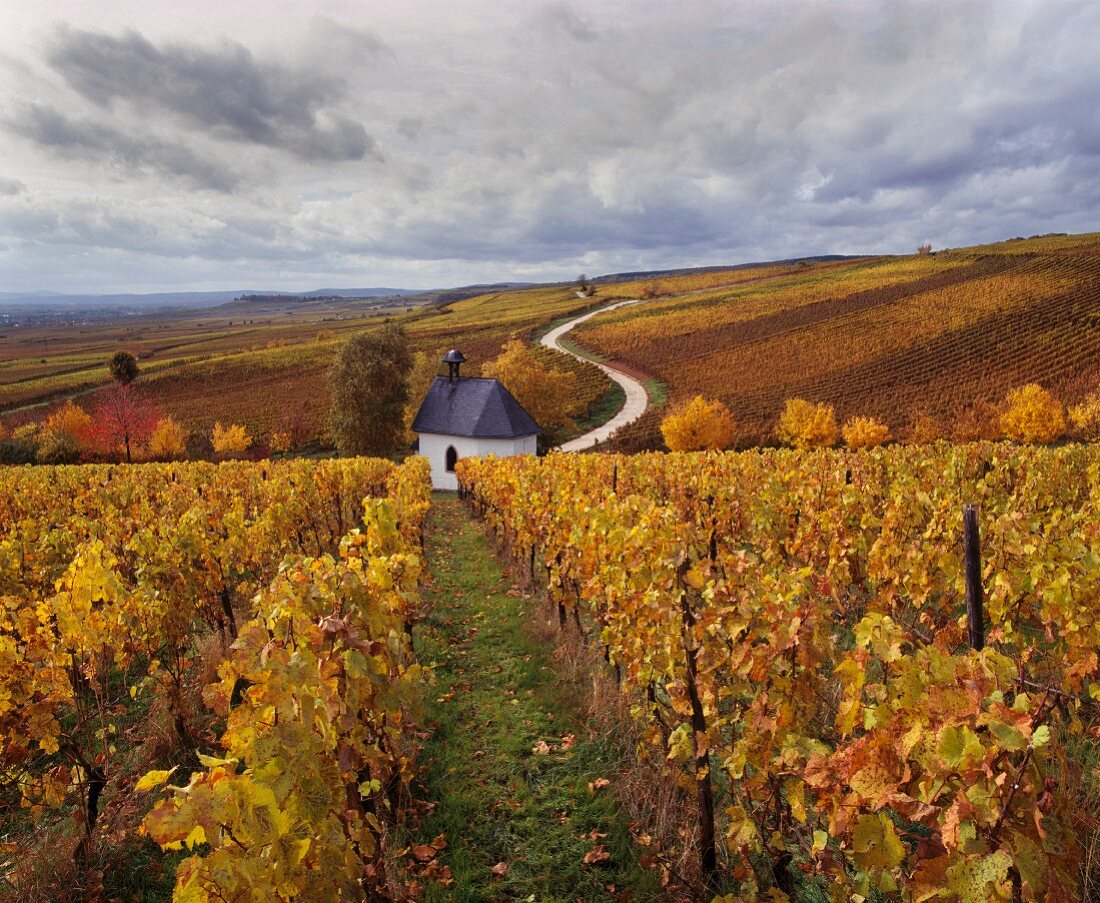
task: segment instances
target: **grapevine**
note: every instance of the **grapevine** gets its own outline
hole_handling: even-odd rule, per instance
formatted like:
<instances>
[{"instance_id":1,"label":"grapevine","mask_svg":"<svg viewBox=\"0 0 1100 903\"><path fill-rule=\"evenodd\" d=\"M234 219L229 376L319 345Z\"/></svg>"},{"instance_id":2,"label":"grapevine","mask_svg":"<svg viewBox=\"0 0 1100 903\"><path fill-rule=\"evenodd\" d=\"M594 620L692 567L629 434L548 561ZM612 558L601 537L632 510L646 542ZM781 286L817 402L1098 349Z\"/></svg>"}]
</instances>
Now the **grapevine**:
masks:
<instances>
[{"instance_id":1,"label":"grapevine","mask_svg":"<svg viewBox=\"0 0 1100 903\"><path fill-rule=\"evenodd\" d=\"M1072 803L1074 772L1066 750L1089 739L1096 708L1099 629L1095 617L1100 561L1096 556L1100 459L1090 447L1038 449L986 443L968 446L894 447L858 453L829 451L492 459L459 462L462 489L516 559L545 573L552 603L584 615L627 694L647 743L699 791L700 837L707 858L707 824L717 822L725 837L717 856L745 899L766 892L792 894L794 869L838 898L903 891L913 899L1069 899L1075 894L1079 858ZM962 507L979 504L986 544L987 647L968 650L961 544ZM709 815L706 793L722 796Z\"/></svg>"}]
</instances>

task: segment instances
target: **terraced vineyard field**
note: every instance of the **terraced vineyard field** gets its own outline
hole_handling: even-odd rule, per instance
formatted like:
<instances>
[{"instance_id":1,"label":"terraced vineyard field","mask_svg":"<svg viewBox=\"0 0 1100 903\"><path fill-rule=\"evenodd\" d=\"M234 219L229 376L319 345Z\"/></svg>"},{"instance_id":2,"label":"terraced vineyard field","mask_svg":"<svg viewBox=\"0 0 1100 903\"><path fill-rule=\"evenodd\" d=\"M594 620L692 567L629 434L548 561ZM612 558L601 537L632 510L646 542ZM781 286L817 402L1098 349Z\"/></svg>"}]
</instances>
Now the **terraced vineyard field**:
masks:
<instances>
[{"instance_id":1,"label":"terraced vineyard field","mask_svg":"<svg viewBox=\"0 0 1100 903\"><path fill-rule=\"evenodd\" d=\"M841 419L862 414L885 420L897 434L904 434L920 418L933 419L941 436L969 439L1011 387L1038 381L1067 403L1076 402L1100 382L1100 234L1014 241L923 256L867 259L776 270L762 267L760 279L729 288L660 299L583 324L574 335L581 344L667 382L674 400L699 393L724 400L742 425L741 443L768 442L784 400L795 396L834 404ZM635 444L659 444L654 417L637 425Z\"/></svg>"},{"instance_id":2,"label":"terraced vineyard field","mask_svg":"<svg viewBox=\"0 0 1100 903\"><path fill-rule=\"evenodd\" d=\"M43 327L10 330L0 338L0 416L9 428L42 416L45 405L73 396L94 407L96 391L108 382L106 360L121 347L139 356L143 374L141 385L159 409L193 431L207 433L215 421L241 423L257 438L288 427L287 412L293 412L294 429L316 438L322 431L328 396L325 375L343 341L392 317L407 326L412 350L441 356L451 347L460 346L470 361L469 374L497 355L511 337L526 339L552 321L598 307L613 299L636 297L649 282L630 280L600 286L598 296L578 299L573 286L551 286L487 294L442 305L380 311L356 303L322 306L291 304L284 311L261 308L242 302L194 313L165 313L73 328ZM558 355L552 365L577 371L581 413L601 400L610 386L599 371ZM685 291L754 277L744 268L666 278L660 283L667 290Z\"/></svg>"},{"instance_id":3,"label":"terraced vineyard field","mask_svg":"<svg viewBox=\"0 0 1100 903\"><path fill-rule=\"evenodd\" d=\"M514 336L528 341L552 324L619 299L646 298L646 303L590 320L569 338L668 387L673 402L697 393L720 398L735 412L743 445L769 441L784 399L796 396L835 404L839 416L874 415L903 437L919 419L939 435L961 439L982 438L992 408L1010 388L1036 380L1070 404L1095 388L1100 377L1100 234L1029 239L926 255L811 260L601 282L594 298L578 298L573 286L559 285L489 293L448 304L379 313L357 308L258 314L244 303L193 314L165 314L66 330L42 328L11 332L0 341L0 415L8 427L42 416L43 404L79 395L94 405L96 391L108 381L104 361L121 346L141 357L143 386L159 409L195 432L207 432L215 421L242 423L258 438L288 427L286 411L294 412L294 432L321 437L327 398L326 373L342 341L391 317L405 324L413 350L441 356L450 346L462 347L472 376ZM558 361L578 373L581 408L595 411L607 400L608 384L592 367ZM654 411L629 429L623 447L659 447L659 413Z\"/></svg>"}]
</instances>

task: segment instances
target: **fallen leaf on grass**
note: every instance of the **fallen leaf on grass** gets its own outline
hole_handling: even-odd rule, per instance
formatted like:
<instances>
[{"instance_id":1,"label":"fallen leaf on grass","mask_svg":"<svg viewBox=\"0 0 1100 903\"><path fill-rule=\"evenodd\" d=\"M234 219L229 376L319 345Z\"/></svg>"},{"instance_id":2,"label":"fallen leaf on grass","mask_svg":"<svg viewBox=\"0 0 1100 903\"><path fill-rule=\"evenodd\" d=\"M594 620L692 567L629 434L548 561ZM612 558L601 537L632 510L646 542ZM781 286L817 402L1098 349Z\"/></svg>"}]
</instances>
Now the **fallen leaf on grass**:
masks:
<instances>
[{"instance_id":1,"label":"fallen leaf on grass","mask_svg":"<svg viewBox=\"0 0 1100 903\"><path fill-rule=\"evenodd\" d=\"M431 845L424 844L412 846L412 854L419 862L426 862L434 857L437 853L437 849Z\"/></svg>"},{"instance_id":2,"label":"fallen leaf on grass","mask_svg":"<svg viewBox=\"0 0 1100 903\"><path fill-rule=\"evenodd\" d=\"M420 877L434 881L443 887L447 887L453 884L453 877L449 866L440 865L436 862L432 862L421 872Z\"/></svg>"},{"instance_id":3,"label":"fallen leaf on grass","mask_svg":"<svg viewBox=\"0 0 1100 903\"><path fill-rule=\"evenodd\" d=\"M567 734L562 739L560 746L561 751L566 751L572 748L576 741L576 734Z\"/></svg>"},{"instance_id":4,"label":"fallen leaf on grass","mask_svg":"<svg viewBox=\"0 0 1100 903\"><path fill-rule=\"evenodd\" d=\"M585 854L583 861L585 865L591 865L606 861L610 859L611 855L602 844Z\"/></svg>"},{"instance_id":5,"label":"fallen leaf on grass","mask_svg":"<svg viewBox=\"0 0 1100 903\"><path fill-rule=\"evenodd\" d=\"M610 785L610 780L603 778L599 778L594 781L588 782L587 786L590 794L594 795L602 789Z\"/></svg>"},{"instance_id":6,"label":"fallen leaf on grass","mask_svg":"<svg viewBox=\"0 0 1100 903\"><path fill-rule=\"evenodd\" d=\"M532 752L536 755L544 756L549 754L551 750L549 745L544 740L538 740L532 748Z\"/></svg>"},{"instance_id":7,"label":"fallen leaf on grass","mask_svg":"<svg viewBox=\"0 0 1100 903\"><path fill-rule=\"evenodd\" d=\"M508 864L502 861L490 867L490 872L497 878L501 878L508 872Z\"/></svg>"}]
</instances>

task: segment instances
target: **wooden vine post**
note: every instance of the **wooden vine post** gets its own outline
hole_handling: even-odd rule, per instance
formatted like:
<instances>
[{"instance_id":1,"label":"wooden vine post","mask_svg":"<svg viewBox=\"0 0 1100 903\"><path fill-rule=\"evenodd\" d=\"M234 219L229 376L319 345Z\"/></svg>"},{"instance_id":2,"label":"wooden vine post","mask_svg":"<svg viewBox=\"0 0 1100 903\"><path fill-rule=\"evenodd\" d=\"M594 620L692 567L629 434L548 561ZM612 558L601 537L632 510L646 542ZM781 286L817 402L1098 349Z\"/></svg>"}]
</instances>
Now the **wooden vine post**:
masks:
<instances>
[{"instance_id":1,"label":"wooden vine post","mask_svg":"<svg viewBox=\"0 0 1100 903\"><path fill-rule=\"evenodd\" d=\"M969 504L964 506L963 517L963 551L964 555L968 636L970 648L978 651L984 648L983 595L980 538L978 519L978 509L976 505Z\"/></svg>"},{"instance_id":2,"label":"wooden vine post","mask_svg":"<svg viewBox=\"0 0 1100 903\"><path fill-rule=\"evenodd\" d=\"M715 831L715 805L711 776L706 717L698 688L698 649L695 639L695 628L696 620L683 579L688 566L686 561L680 571L682 634L686 663L686 687L691 708L691 723L693 738L694 764L699 812L700 867L704 883L709 890L714 889L717 881L717 851Z\"/></svg>"},{"instance_id":3,"label":"wooden vine post","mask_svg":"<svg viewBox=\"0 0 1100 903\"><path fill-rule=\"evenodd\" d=\"M978 506L971 504L964 506L963 517L964 540L963 544L965 573L968 638L970 648L977 651L985 647L980 534L978 520ZM1029 745L992 832L991 839L995 849L1000 847L1000 834L1003 823L1010 810L1013 799L1020 786L1022 776L1032 755L1033 748ZM1022 877L1016 865L1012 864L1008 869L1013 903L1022 903ZM1040 713L1045 708L1045 701L1040 707ZM1036 725L1042 721L1037 716Z\"/></svg>"}]
</instances>

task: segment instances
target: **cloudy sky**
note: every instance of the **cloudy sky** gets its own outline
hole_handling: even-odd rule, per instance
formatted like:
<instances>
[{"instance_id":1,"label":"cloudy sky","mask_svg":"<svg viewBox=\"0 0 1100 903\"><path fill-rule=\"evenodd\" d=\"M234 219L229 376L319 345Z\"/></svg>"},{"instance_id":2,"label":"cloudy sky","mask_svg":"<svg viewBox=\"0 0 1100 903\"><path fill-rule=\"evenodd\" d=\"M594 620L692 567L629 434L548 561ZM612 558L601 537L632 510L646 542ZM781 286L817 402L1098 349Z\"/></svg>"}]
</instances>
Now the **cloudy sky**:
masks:
<instances>
[{"instance_id":1,"label":"cloudy sky","mask_svg":"<svg viewBox=\"0 0 1100 903\"><path fill-rule=\"evenodd\" d=\"M507 279L550 279L631 269L741 262L820 253L909 252L926 239L940 248L1048 231L1100 230L1100 4L1091 0L900 2L709 2L705 0L446 2L171 0L3 0L0 14L0 291L126 291L388 285L418 287Z\"/></svg>"}]
</instances>

